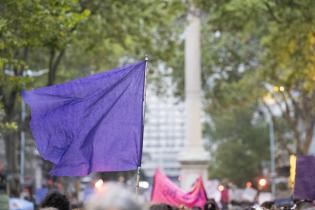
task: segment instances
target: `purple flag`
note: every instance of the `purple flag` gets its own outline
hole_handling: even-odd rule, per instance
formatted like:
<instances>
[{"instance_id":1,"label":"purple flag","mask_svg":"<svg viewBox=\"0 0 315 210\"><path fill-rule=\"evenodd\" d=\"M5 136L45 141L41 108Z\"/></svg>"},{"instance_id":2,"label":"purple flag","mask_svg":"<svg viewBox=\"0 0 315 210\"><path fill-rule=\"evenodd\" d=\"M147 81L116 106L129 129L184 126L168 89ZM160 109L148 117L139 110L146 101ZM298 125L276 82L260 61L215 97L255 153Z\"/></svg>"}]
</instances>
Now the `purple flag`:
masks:
<instances>
[{"instance_id":1,"label":"purple flag","mask_svg":"<svg viewBox=\"0 0 315 210\"><path fill-rule=\"evenodd\" d=\"M97 74L65 83L24 92L22 94L24 100L29 106L31 110L31 120L30 125L37 148L41 156L45 159L54 163L54 168L49 172L53 175L60 176L83 176L95 171L124 171L137 169L141 164L143 132L143 107L144 93L145 61L128 65L106 72Z\"/></svg>"},{"instance_id":2,"label":"purple flag","mask_svg":"<svg viewBox=\"0 0 315 210\"><path fill-rule=\"evenodd\" d=\"M315 200L315 156L298 156L296 164L296 173L294 189L294 198L306 200Z\"/></svg>"}]
</instances>

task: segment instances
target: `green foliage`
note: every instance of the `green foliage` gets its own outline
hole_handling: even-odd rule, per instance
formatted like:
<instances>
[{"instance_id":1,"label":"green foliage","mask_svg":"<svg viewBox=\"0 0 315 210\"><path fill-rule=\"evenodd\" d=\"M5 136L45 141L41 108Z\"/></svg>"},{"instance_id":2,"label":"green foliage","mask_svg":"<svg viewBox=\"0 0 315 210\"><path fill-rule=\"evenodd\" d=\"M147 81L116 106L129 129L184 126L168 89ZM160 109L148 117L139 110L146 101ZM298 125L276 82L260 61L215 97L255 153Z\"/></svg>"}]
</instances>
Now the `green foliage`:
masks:
<instances>
[{"instance_id":1,"label":"green foliage","mask_svg":"<svg viewBox=\"0 0 315 210\"><path fill-rule=\"evenodd\" d=\"M74 26L80 23L89 16L89 10L82 10L77 1L27 1L23 0L15 1L6 0L1 2L0 7L1 12L0 21L0 65L1 69L0 78L0 95L4 95L2 99L5 111L8 115L9 110L14 109L15 100L18 92L21 90L22 84L26 81L21 78L24 70L31 66L30 54L34 53L37 57L43 48L48 48L63 49L72 37ZM4 71L8 70L12 72L10 76Z\"/></svg>"},{"instance_id":2,"label":"green foliage","mask_svg":"<svg viewBox=\"0 0 315 210\"><path fill-rule=\"evenodd\" d=\"M6 122L4 124L0 124L0 128L4 130L17 130L17 126L16 122L10 122L12 123Z\"/></svg>"},{"instance_id":3,"label":"green foliage","mask_svg":"<svg viewBox=\"0 0 315 210\"><path fill-rule=\"evenodd\" d=\"M244 108L223 114L219 112L213 114L213 126L206 129L208 137L212 140L212 144L216 146L210 166L209 174L211 178L227 178L239 186L244 186L246 182L255 180L262 172L262 163L269 159L269 153L268 132L266 122L259 120L253 121L253 115L254 109L250 107L244 107Z\"/></svg>"},{"instance_id":4,"label":"green foliage","mask_svg":"<svg viewBox=\"0 0 315 210\"><path fill-rule=\"evenodd\" d=\"M179 46L182 46L182 41L179 37L183 30L183 23L181 15L186 9L185 5L180 1L157 1L151 0L131 1L127 4L123 1L111 1L98 1L87 3L86 7L93 12L85 24L79 25L77 33L77 39L72 42L68 49L65 61L61 66L60 79L64 74L80 75L112 68L123 63L129 62L133 60L142 60L147 53L151 60L150 64L151 74L149 76L150 83L155 81L158 84L161 72L158 67L161 63L178 67L172 63L172 58L177 56Z\"/></svg>"},{"instance_id":5,"label":"green foliage","mask_svg":"<svg viewBox=\"0 0 315 210\"><path fill-rule=\"evenodd\" d=\"M153 61L155 73L157 64L163 62L168 62L174 53L177 46L181 45L182 41L178 38L182 30L181 16L186 7L181 1L155 1L151 0L129 1L127 5L125 1L80 1L76 0L66 1L39 1L35 0L29 1L23 0L15 1L5 0L0 3L1 14L0 21L0 66L2 70L7 69L14 71L14 75L10 76L1 71L0 76L1 82L0 95L11 94L20 90L23 82L29 87L46 85L42 76L34 84L34 79L24 79L20 78L26 68L35 69L49 69L48 82L62 81L110 68L134 59L143 59L145 54L149 54ZM2 97L3 102L6 106L8 97ZM59 66L60 72L56 72Z\"/></svg>"},{"instance_id":6,"label":"green foliage","mask_svg":"<svg viewBox=\"0 0 315 210\"><path fill-rule=\"evenodd\" d=\"M314 1L307 0L301 1L257 1L253 0L249 1L230 0L228 1L201 1L201 6L207 11L212 12L209 16L209 23L213 31L220 31L223 36L233 36L233 40L238 40L241 47L235 51L238 58L232 58L226 54L223 56L226 61L223 65L228 66L239 58L241 63L256 62L254 69L259 71L256 76L259 80L273 84L279 84L283 85L287 88L303 92L306 91L310 92L314 90L313 82L314 76L314 36L315 6ZM248 57L244 57L243 49L251 48L253 52L246 52ZM245 70L251 70L254 68L245 66ZM224 49L231 49L226 45ZM220 46L220 43L215 44L215 46Z\"/></svg>"},{"instance_id":7,"label":"green foliage","mask_svg":"<svg viewBox=\"0 0 315 210\"><path fill-rule=\"evenodd\" d=\"M206 16L203 31L203 50L203 75L206 100L206 110L210 115L214 112L220 110L224 112L238 109L243 106L254 104L264 105L271 110L277 107L283 112L280 116L274 116L277 130L278 138L288 143L293 139L297 149L289 152L307 154L313 137L315 122L315 109L312 105L315 101L315 88L314 84L315 66L314 60L315 54L314 30L315 16L315 2L310 0L299 1L295 0L276 1L268 0L249 0L245 1L239 0L209 1L195 0L196 3ZM264 104L262 99L268 94L273 97L274 104ZM284 91L272 92L272 86L282 86ZM283 129L276 123L285 121L287 129ZM302 124L305 129L300 129ZM283 119L276 120L276 117Z\"/></svg>"},{"instance_id":8,"label":"green foliage","mask_svg":"<svg viewBox=\"0 0 315 210\"><path fill-rule=\"evenodd\" d=\"M22 62L16 51L25 47L32 48L38 48L46 46L53 46L57 48L63 48L65 44L67 44L69 39L72 38L70 35L77 24L81 22L89 16L89 10L83 10L76 1L60 1L56 2L52 1L27 1L23 0L15 1L6 0L1 3L1 16L0 27L1 42L0 46L2 46L1 57L3 57L9 62L12 60L18 62Z\"/></svg>"},{"instance_id":9,"label":"green foliage","mask_svg":"<svg viewBox=\"0 0 315 210\"><path fill-rule=\"evenodd\" d=\"M17 123L15 122L3 122L4 116L5 118L5 114L3 108L3 107L0 102L0 128L2 132L0 132L0 136L1 138L1 134L5 132L7 133L16 131L18 127L17 128Z\"/></svg>"},{"instance_id":10,"label":"green foliage","mask_svg":"<svg viewBox=\"0 0 315 210\"><path fill-rule=\"evenodd\" d=\"M3 0L0 4L0 102L3 106L3 115L0 133L4 135L7 155L9 170L13 172L17 170L15 156L17 145L11 145L10 140L16 138L16 128L20 118L20 93L23 86L28 89L52 84L87 75L135 60L143 59L146 53L154 60L151 69L153 73L149 75L150 79L158 84L160 76L159 68L160 64L166 65L177 52L177 46L181 46L182 40L178 38L182 32L183 24L181 15L187 8L180 0L171 1L137 0L124 1L114 0L103 1L99 0L88 1L84 0L63 0L59 1L43 0ZM24 77L26 69L38 70L47 69L48 73L39 77L33 78Z\"/></svg>"}]
</instances>

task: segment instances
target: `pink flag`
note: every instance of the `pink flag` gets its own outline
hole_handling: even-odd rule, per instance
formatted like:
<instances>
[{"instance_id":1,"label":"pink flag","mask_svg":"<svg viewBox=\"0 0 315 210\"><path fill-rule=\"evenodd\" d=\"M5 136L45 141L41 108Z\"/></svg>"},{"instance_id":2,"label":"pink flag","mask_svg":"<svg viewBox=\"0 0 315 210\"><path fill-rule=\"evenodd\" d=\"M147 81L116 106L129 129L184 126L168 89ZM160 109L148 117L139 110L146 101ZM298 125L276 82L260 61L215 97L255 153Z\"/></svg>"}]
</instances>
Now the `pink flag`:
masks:
<instances>
[{"instance_id":1,"label":"pink flag","mask_svg":"<svg viewBox=\"0 0 315 210\"><path fill-rule=\"evenodd\" d=\"M154 203L163 203L175 206L183 205L189 208L196 206L203 208L206 202L207 198L202 179L201 176L197 179L191 191L186 193L172 182L172 181L159 170L157 170L154 177L154 185L152 193L151 202Z\"/></svg>"}]
</instances>

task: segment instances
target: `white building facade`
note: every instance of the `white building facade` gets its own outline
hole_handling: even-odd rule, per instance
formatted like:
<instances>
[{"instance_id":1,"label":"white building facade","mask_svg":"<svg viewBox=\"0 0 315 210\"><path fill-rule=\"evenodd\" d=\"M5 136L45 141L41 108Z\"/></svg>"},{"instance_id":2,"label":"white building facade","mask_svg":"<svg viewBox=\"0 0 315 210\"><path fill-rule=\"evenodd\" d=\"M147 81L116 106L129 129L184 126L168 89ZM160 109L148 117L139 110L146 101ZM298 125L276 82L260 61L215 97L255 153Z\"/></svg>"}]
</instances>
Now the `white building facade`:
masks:
<instances>
[{"instance_id":1,"label":"white building facade","mask_svg":"<svg viewBox=\"0 0 315 210\"><path fill-rule=\"evenodd\" d=\"M166 93L160 96L159 96L153 91L148 88L146 96L146 108L144 132L143 148L142 167L147 177L153 177L155 170L159 168L170 177L177 178L180 174L180 164L177 157L184 147L185 135L185 115L183 102L181 102L170 93Z\"/></svg>"}]
</instances>

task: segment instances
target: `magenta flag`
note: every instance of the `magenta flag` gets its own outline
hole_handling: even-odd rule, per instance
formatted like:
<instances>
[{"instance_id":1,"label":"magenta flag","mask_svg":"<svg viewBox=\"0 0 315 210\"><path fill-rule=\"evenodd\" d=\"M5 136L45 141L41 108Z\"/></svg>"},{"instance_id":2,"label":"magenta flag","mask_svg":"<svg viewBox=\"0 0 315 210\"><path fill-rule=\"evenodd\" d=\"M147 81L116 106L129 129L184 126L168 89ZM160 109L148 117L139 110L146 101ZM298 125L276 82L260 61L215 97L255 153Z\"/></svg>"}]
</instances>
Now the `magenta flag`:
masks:
<instances>
[{"instance_id":1,"label":"magenta flag","mask_svg":"<svg viewBox=\"0 0 315 210\"><path fill-rule=\"evenodd\" d=\"M46 160L52 162L54 166L50 173L56 176L85 176L92 172L123 171L134 170L141 166L143 131L143 113L145 70L145 60L134 64L130 64L97 74L67 82L62 84L22 92L23 100L29 105L31 112L31 118L30 125L37 148L41 156Z\"/></svg>"},{"instance_id":2,"label":"magenta flag","mask_svg":"<svg viewBox=\"0 0 315 210\"><path fill-rule=\"evenodd\" d=\"M177 206L183 205L189 208L197 206L203 209L206 202L207 198L202 179L201 176L197 179L191 191L189 192L185 192L176 185L165 175L159 170L157 170L154 177L154 185L151 198L151 203L165 203L170 205Z\"/></svg>"}]
</instances>

